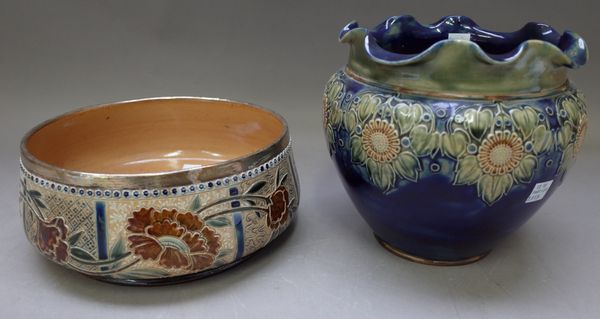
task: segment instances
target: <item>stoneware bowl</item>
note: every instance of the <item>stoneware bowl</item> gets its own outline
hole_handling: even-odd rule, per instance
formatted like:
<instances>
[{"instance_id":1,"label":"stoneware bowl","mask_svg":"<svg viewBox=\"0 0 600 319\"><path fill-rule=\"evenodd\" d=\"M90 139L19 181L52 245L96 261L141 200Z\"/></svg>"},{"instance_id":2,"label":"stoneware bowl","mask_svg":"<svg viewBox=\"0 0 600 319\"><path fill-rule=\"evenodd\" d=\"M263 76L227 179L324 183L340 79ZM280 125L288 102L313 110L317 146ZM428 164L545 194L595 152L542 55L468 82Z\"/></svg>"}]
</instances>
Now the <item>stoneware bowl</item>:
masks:
<instances>
[{"instance_id":1,"label":"stoneware bowl","mask_svg":"<svg viewBox=\"0 0 600 319\"><path fill-rule=\"evenodd\" d=\"M21 145L21 178L20 207L27 239L47 258L65 267L100 280L131 285L169 284L197 278L216 273L236 264L271 242L290 225L299 200L297 180L293 162L287 125L283 118L265 109L248 104L218 99L181 97L136 100L90 107L57 117L36 127L25 136Z\"/></svg>"}]
</instances>

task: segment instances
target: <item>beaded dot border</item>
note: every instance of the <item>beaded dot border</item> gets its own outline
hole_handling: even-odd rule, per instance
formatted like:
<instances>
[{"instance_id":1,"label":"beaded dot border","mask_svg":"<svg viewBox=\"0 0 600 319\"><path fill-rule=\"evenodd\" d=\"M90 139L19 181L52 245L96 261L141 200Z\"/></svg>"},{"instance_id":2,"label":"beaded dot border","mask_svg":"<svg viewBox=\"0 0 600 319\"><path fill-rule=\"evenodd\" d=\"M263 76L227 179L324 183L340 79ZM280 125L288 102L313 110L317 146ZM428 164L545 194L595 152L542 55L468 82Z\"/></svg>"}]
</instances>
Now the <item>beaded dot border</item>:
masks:
<instances>
[{"instance_id":1,"label":"beaded dot border","mask_svg":"<svg viewBox=\"0 0 600 319\"><path fill-rule=\"evenodd\" d=\"M287 158L291 150L291 142L283 151L267 162L238 174L195 184L165 188L147 189L116 189L86 188L76 187L63 184L48 180L33 174L26 169L21 160L20 165L21 177L26 179L44 188L70 195L90 198L115 199L138 199L164 197L181 196L227 187L258 176L277 166Z\"/></svg>"}]
</instances>

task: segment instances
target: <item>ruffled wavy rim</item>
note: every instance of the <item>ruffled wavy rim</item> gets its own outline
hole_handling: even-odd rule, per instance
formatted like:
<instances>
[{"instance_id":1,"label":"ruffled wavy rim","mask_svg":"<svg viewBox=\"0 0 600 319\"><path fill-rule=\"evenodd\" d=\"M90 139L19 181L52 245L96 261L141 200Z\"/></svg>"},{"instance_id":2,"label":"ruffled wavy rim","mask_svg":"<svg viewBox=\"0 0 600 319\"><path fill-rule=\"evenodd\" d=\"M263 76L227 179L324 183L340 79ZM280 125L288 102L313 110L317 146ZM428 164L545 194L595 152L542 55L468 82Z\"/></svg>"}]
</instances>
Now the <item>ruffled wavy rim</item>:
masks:
<instances>
[{"instance_id":1,"label":"ruffled wavy rim","mask_svg":"<svg viewBox=\"0 0 600 319\"><path fill-rule=\"evenodd\" d=\"M555 64L572 68L576 68L585 64L588 58L588 52L586 43L578 34L566 30L562 35L547 24L529 22L517 31L504 33L487 30L482 28L471 19L464 16L447 16L433 24L423 26L410 15L390 17L371 30L359 27L358 22L352 21L340 31L339 40L344 43L359 39L364 40L364 49L369 58L379 63L394 66L414 64L428 59L436 52L446 45L468 45L478 58L485 63L494 64L507 64L519 59L529 49L538 48L548 50ZM469 34L471 41L459 38L447 38L452 33Z\"/></svg>"}]
</instances>

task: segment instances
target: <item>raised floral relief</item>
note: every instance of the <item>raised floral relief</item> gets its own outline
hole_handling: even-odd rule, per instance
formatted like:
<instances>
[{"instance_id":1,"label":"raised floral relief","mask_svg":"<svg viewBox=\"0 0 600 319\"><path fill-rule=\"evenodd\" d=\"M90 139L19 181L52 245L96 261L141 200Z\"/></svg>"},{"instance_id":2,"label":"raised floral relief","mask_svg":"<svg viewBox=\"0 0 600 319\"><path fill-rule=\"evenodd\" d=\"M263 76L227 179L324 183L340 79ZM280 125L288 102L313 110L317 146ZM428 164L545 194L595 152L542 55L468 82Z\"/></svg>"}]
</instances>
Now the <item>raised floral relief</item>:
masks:
<instances>
[{"instance_id":1,"label":"raised floral relief","mask_svg":"<svg viewBox=\"0 0 600 319\"><path fill-rule=\"evenodd\" d=\"M196 215L189 212L181 213L175 210L166 210L158 211L152 208L144 208L133 213L132 217L128 219L129 243L135 254L145 259L157 260L159 264L167 268L183 268L198 271L206 268L212 265L220 249L219 237L215 230L205 225Z\"/></svg>"},{"instance_id":2,"label":"raised floral relief","mask_svg":"<svg viewBox=\"0 0 600 319\"><path fill-rule=\"evenodd\" d=\"M289 215L288 210L290 202L289 199L289 193L285 186L280 186L269 196L270 204L268 210L267 219L267 223L271 229L276 229L285 224L287 220Z\"/></svg>"},{"instance_id":3,"label":"raised floral relief","mask_svg":"<svg viewBox=\"0 0 600 319\"><path fill-rule=\"evenodd\" d=\"M344 74L338 73L330 80L325 99L329 109L325 122L328 143L335 153L335 138L341 139L340 144L350 152L351 162L365 169L368 179L384 192L391 192L401 179L416 182L423 173L422 157L436 158L440 154L455 161L452 179L454 185L475 186L479 197L488 205L492 205L505 195L516 185L529 183L533 178L536 168L540 167L541 155L553 151L561 151L561 161L555 174L562 175L580 150L587 129L588 121L582 97L578 94L567 94L557 99L555 108L548 105L544 111L536 106L524 104L506 105L502 103L456 105L451 114L446 114L447 110L433 109L425 103L401 98L395 94L372 93L368 88L358 94L341 108L331 99L341 99L339 92L344 92L346 88L338 86ZM551 130L550 117L557 117L560 126L558 130ZM337 109L341 115L342 121L332 119L331 114ZM343 129L348 133L348 140L344 139L345 134L339 135ZM545 165L552 168L552 161L545 161ZM334 85L336 94L332 94Z\"/></svg>"},{"instance_id":4,"label":"raised floral relief","mask_svg":"<svg viewBox=\"0 0 600 319\"><path fill-rule=\"evenodd\" d=\"M558 119L562 126L560 130L557 134L557 143L563 152L559 169L559 173L562 174L572 165L575 158L579 153L584 140L588 125L588 120L584 105L583 98L580 94L576 94L558 100Z\"/></svg>"},{"instance_id":5,"label":"raised floral relief","mask_svg":"<svg viewBox=\"0 0 600 319\"><path fill-rule=\"evenodd\" d=\"M508 192L514 184L529 183L538 164L537 154L543 153L552 147L552 133L548 130L545 116L529 106L516 107L509 110L501 103L487 108L469 109L462 114L454 115L454 130L451 134L444 133L442 137L442 150L448 156L456 159L458 163L455 170L454 185L476 185L480 198L489 205L493 204Z\"/></svg>"},{"instance_id":6,"label":"raised floral relief","mask_svg":"<svg viewBox=\"0 0 600 319\"><path fill-rule=\"evenodd\" d=\"M58 263L65 263L69 255L69 246L67 240L67 228L63 219L59 217L57 217L48 222L42 220L38 220L38 230L36 234L35 244L44 255Z\"/></svg>"},{"instance_id":7,"label":"raised floral relief","mask_svg":"<svg viewBox=\"0 0 600 319\"><path fill-rule=\"evenodd\" d=\"M371 180L377 186L384 191L388 191L393 188L397 180L402 179L416 182L422 169L419 157L431 155L438 147L439 134L434 130L434 118L431 110L421 104L377 94L365 93L356 97L344 117L344 127L350 134L350 145L352 157L352 161L365 167Z\"/></svg>"},{"instance_id":8,"label":"raised floral relief","mask_svg":"<svg viewBox=\"0 0 600 319\"><path fill-rule=\"evenodd\" d=\"M56 186L36 182L39 178L28 174L21 181L20 203L26 232L29 239L43 255L55 262L84 274L107 280L136 280L159 279L216 270L250 254L263 247L283 232L293 219L293 212L297 204L297 193L294 180L288 179L293 173L288 162L278 159L282 163L268 173L236 183L229 181L228 188L214 190L220 194L196 194L152 200L152 205L146 206L138 200L128 205L129 198L114 199L109 203L77 195L77 192L58 190ZM253 174L257 171L263 170L255 167ZM48 217L57 213L60 217ZM160 208L151 208L157 204Z\"/></svg>"}]
</instances>

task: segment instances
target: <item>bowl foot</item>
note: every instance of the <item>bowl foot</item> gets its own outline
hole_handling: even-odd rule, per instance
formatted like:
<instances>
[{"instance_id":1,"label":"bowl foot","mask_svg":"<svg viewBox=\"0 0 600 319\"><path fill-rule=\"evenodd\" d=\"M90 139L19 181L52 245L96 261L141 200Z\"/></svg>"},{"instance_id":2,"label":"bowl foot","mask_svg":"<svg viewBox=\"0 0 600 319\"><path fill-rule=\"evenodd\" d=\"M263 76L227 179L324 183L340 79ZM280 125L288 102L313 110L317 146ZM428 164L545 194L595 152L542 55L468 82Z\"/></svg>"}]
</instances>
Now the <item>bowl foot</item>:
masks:
<instances>
[{"instance_id":1,"label":"bowl foot","mask_svg":"<svg viewBox=\"0 0 600 319\"><path fill-rule=\"evenodd\" d=\"M388 243L375 234L374 235L381 246L395 255L401 257L410 261L418 263L427 265L440 266L457 266L470 264L476 262L480 260L489 254L489 252L479 255L470 257L465 259L455 260L433 260L411 254L397 248Z\"/></svg>"},{"instance_id":2,"label":"bowl foot","mask_svg":"<svg viewBox=\"0 0 600 319\"><path fill-rule=\"evenodd\" d=\"M249 255L231 263L212 269L196 273L178 276L152 279L124 279L110 277L90 276L93 279L113 284L128 286L162 286L179 284L204 278L217 274L237 265L253 255Z\"/></svg>"}]
</instances>

